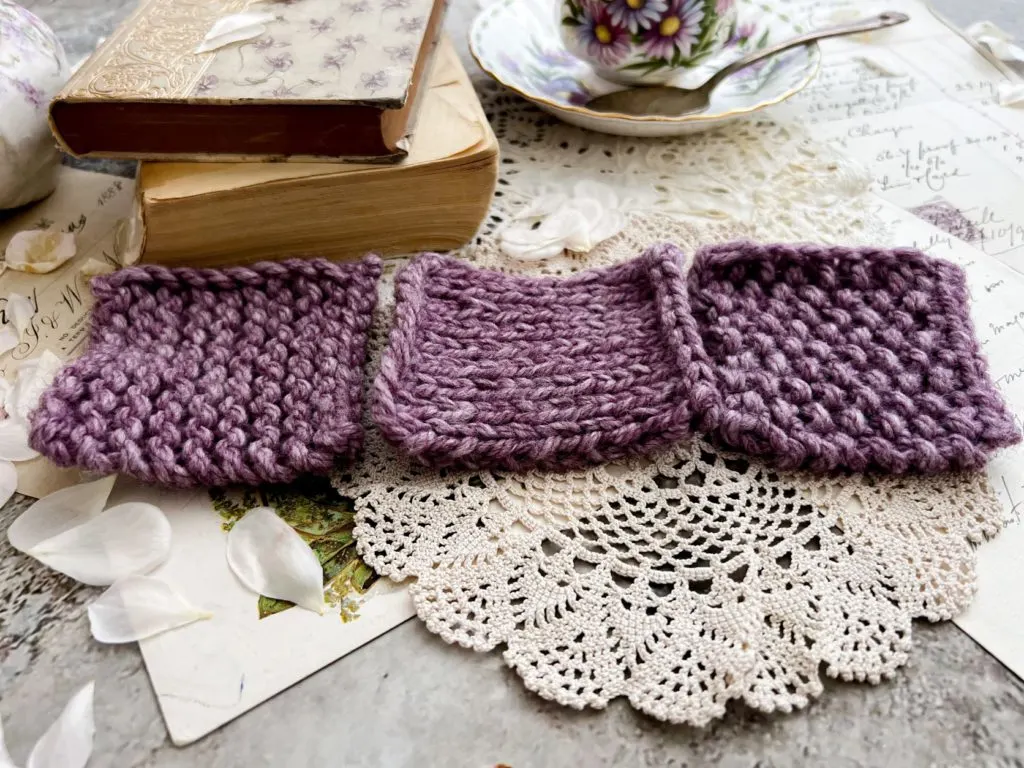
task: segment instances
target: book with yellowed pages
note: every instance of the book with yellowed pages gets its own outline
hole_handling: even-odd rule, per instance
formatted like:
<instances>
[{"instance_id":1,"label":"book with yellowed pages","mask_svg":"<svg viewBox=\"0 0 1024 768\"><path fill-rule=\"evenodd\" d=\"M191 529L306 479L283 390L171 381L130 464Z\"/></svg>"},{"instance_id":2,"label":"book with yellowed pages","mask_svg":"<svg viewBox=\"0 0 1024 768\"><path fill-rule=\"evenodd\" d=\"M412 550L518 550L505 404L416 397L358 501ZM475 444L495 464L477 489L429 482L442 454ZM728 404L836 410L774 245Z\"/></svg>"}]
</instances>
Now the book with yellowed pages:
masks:
<instances>
[{"instance_id":1,"label":"book with yellowed pages","mask_svg":"<svg viewBox=\"0 0 1024 768\"><path fill-rule=\"evenodd\" d=\"M139 170L134 245L142 262L169 265L220 266L313 253L335 259L355 258L369 251L390 255L426 250L450 250L471 241L487 212L497 179L498 145L467 74L449 40L440 42L407 159L395 164L243 163L222 164L143 162Z\"/></svg>"}]
</instances>

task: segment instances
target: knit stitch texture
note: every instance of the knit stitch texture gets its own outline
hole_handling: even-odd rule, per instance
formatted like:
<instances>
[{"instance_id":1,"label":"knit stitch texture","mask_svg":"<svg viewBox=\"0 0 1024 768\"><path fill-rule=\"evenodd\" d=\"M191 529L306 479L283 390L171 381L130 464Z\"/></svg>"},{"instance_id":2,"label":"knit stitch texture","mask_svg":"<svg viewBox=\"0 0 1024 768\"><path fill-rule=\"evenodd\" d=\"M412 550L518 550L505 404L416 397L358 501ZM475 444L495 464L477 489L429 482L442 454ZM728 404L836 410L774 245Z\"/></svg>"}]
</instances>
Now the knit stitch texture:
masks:
<instances>
[{"instance_id":1,"label":"knit stitch texture","mask_svg":"<svg viewBox=\"0 0 1024 768\"><path fill-rule=\"evenodd\" d=\"M356 264L337 264L322 260L293 260L218 270L144 266L125 269L91 282L95 298L89 347L84 356L60 373L32 416L31 445L60 466L76 466L103 473L122 473L149 482L178 487L289 482L301 474L329 472L337 458L349 457L362 446L361 397L367 337L381 268L380 259L371 256Z\"/></svg>"},{"instance_id":2,"label":"knit stitch texture","mask_svg":"<svg viewBox=\"0 0 1024 768\"><path fill-rule=\"evenodd\" d=\"M396 319L376 382L372 413L384 436L426 464L521 469L529 467L566 468L642 453L690 435L696 402L716 395L687 304L683 254L672 245L660 245L631 262L566 278L524 278L476 268L432 253L421 256L397 275Z\"/></svg>"},{"instance_id":3,"label":"knit stitch texture","mask_svg":"<svg viewBox=\"0 0 1024 768\"><path fill-rule=\"evenodd\" d=\"M738 242L701 248L687 280L691 306L716 377L720 398L704 413L705 425L727 444L754 455L768 456L783 468L835 469L938 472L983 467L991 451L1019 442L1020 435L989 374L970 320L965 275L961 268L911 249L893 250Z\"/></svg>"}]
</instances>

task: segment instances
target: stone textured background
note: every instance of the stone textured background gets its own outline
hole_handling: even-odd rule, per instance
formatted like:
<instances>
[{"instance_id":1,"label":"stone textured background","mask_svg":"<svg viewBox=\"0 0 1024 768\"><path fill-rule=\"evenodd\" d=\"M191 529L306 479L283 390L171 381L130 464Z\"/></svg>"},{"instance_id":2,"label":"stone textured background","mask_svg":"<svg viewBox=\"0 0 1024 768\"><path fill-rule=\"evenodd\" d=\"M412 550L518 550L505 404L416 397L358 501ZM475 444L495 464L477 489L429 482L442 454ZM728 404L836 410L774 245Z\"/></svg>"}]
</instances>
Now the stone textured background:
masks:
<instances>
[{"instance_id":1,"label":"stone textured background","mask_svg":"<svg viewBox=\"0 0 1024 768\"><path fill-rule=\"evenodd\" d=\"M91 679L96 679L96 748L90 768L164 767L375 766L482 768L504 763L516 768L588 766L709 766L755 768L827 765L837 768L868 766L1024 766L1024 685L952 624L916 626L911 661L893 680L877 687L829 682L825 694L802 713L767 717L736 707L728 717L705 730L661 725L618 701L605 712L566 710L529 694L496 653L484 655L449 647L413 620L322 671L184 751L170 745L137 647L103 647L90 638L84 606L97 592L43 569L10 548L4 536L0 542L0 711L10 751L20 763L75 689ZM21 0L56 29L74 60L88 53L130 10L133 0ZM961 25L986 17L1024 38L1024 0L936 0L936 6ZM450 14L449 32L461 43L468 12ZM15 502L0 511L0 530L5 530L23 505ZM130 175L130 163L103 166Z\"/></svg>"}]
</instances>

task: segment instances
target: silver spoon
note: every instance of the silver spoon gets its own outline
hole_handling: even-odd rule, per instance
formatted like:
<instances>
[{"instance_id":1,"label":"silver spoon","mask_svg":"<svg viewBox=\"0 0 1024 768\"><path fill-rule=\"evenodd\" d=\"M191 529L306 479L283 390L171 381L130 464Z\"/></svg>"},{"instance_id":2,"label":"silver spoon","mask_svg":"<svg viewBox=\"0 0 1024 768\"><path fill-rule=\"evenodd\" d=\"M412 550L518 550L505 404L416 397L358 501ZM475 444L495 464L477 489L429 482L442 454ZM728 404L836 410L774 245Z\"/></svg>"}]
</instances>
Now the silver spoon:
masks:
<instances>
[{"instance_id":1,"label":"silver spoon","mask_svg":"<svg viewBox=\"0 0 1024 768\"><path fill-rule=\"evenodd\" d=\"M706 110L709 106L711 94L726 78L755 63L785 51L821 39L872 31L898 25L907 22L910 17L902 12L887 11L858 21L817 30L754 52L723 68L697 89L685 89L662 85L627 89L599 96L587 103L586 108L594 111L636 116L654 116L677 117Z\"/></svg>"}]
</instances>

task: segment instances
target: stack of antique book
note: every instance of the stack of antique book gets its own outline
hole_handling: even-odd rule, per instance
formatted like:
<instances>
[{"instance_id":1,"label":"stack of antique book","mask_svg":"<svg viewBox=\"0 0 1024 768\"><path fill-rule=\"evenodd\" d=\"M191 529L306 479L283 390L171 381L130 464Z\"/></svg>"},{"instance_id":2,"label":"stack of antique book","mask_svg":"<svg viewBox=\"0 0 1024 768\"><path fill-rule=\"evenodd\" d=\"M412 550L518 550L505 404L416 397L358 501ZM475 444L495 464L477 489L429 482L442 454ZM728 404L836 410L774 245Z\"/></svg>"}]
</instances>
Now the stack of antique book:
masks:
<instances>
[{"instance_id":1,"label":"stack of antique book","mask_svg":"<svg viewBox=\"0 0 1024 768\"><path fill-rule=\"evenodd\" d=\"M141 159L131 248L143 262L213 266L307 254L350 259L371 250L385 255L457 247L471 240L486 213L497 177L498 144L453 46L440 34L446 0L395 0L340 2L333 0L261 0L240 13L234 0L145 0L77 73L51 104L51 127L62 147L75 156Z\"/></svg>"}]
</instances>

